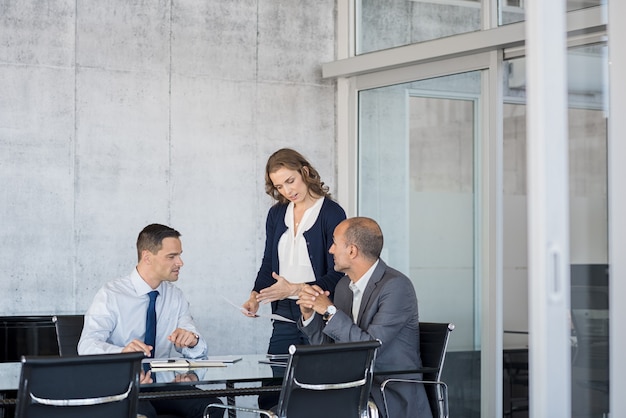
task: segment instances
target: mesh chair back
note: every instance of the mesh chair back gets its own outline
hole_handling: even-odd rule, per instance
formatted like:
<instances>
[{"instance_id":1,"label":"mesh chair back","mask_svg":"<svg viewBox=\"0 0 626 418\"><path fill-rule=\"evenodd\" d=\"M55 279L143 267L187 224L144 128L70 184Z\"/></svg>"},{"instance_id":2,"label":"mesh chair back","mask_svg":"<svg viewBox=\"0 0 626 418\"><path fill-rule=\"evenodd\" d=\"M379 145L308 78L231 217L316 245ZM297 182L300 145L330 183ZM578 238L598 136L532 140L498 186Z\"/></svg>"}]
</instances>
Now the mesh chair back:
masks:
<instances>
[{"instance_id":1,"label":"mesh chair back","mask_svg":"<svg viewBox=\"0 0 626 418\"><path fill-rule=\"evenodd\" d=\"M16 418L62 418L83 417L98 418L123 417L136 418L136 414L141 364L144 354L139 353L128 353L80 356L72 357L22 357L22 366L18 393Z\"/></svg>"},{"instance_id":2,"label":"mesh chair back","mask_svg":"<svg viewBox=\"0 0 626 418\"><path fill-rule=\"evenodd\" d=\"M368 341L366 342L342 343L312 346L307 345L290 347L291 356L287 367L277 411L278 417L319 418L362 418L367 416L367 405L372 382L374 360L380 341Z\"/></svg>"},{"instance_id":3,"label":"mesh chair back","mask_svg":"<svg viewBox=\"0 0 626 418\"><path fill-rule=\"evenodd\" d=\"M609 393L609 296L607 288L592 286L571 286L571 317L576 335L576 343L572 352L572 382L573 398L583 388L584 393L592 393L599 401L595 403L598 407L597 411L604 412L608 410L608 401L605 395Z\"/></svg>"},{"instance_id":4,"label":"mesh chair back","mask_svg":"<svg viewBox=\"0 0 626 418\"><path fill-rule=\"evenodd\" d=\"M572 320L578 339L585 342L596 343L606 343L608 347L609 325L609 297L607 288L588 286L571 286L571 312Z\"/></svg>"},{"instance_id":5,"label":"mesh chair back","mask_svg":"<svg viewBox=\"0 0 626 418\"><path fill-rule=\"evenodd\" d=\"M439 381L442 373L450 332L454 329L454 324L446 323L437 323L419 322L419 336L420 352L423 368L433 369L429 372L423 374L423 381ZM438 392L441 388L437 385L425 385L425 389L427 394L433 416L434 417L440 416L442 407L440 401L441 397Z\"/></svg>"},{"instance_id":6,"label":"mesh chair back","mask_svg":"<svg viewBox=\"0 0 626 418\"><path fill-rule=\"evenodd\" d=\"M57 341L60 356L78 356L77 347L82 332L84 321L84 315L59 315L52 318L55 325Z\"/></svg>"}]
</instances>

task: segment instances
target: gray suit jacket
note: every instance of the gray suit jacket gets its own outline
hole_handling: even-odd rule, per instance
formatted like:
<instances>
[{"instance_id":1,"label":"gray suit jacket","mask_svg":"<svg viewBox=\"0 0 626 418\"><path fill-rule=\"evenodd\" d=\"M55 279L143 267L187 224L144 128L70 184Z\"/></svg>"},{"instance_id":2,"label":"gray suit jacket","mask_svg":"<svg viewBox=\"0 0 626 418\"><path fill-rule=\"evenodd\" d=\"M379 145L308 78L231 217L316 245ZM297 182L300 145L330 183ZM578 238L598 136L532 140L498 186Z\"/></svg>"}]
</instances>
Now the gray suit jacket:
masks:
<instances>
[{"instance_id":1,"label":"gray suit jacket","mask_svg":"<svg viewBox=\"0 0 626 418\"><path fill-rule=\"evenodd\" d=\"M339 281L335 289L334 304L339 310L326 325L320 315L314 315L312 322L305 327L300 319L298 326L309 338L311 344L320 344L334 342L346 342L365 341L379 339L382 343L376 358L375 371L383 371L417 369L421 367L421 361L419 353L419 328L417 299L413 285L406 276L379 260L379 264L375 269L364 292L359 311L357 325L352 318L352 292L349 287L350 280L346 275ZM391 418L408 417L432 418L424 387L416 384L399 384L385 388ZM376 376L372 392L372 397L384 417L384 406L379 386L386 376ZM421 375L401 375L400 378L421 378Z\"/></svg>"}]
</instances>

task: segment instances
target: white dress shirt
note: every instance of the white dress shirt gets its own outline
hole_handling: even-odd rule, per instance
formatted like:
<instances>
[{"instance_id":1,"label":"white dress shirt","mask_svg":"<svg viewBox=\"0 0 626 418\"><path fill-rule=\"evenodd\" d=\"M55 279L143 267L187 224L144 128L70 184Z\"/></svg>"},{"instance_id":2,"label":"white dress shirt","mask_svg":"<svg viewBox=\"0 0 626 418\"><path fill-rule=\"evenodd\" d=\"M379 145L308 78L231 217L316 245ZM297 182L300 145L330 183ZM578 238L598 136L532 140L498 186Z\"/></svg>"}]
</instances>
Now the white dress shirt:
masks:
<instances>
[{"instance_id":1,"label":"white dress shirt","mask_svg":"<svg viewBox=\"0 0 626 418\"><path fill-rule=\"evenodd\" d=\"M144 342L146 325L146 313L149 301L148 293L153 290L160 291L156 301L157 326L155 358L174 357L200 358L207 356L207 344L202 335L194 348L177 349L167 338L176 328L181 328L198 334L189 310L189 305L181 290L170 282L162 282L157 289L152 289L140 276L135 268L130 275L106 283L96 294L93 301L84 318L84 326L78 346L78 354L93 354L118 353L135 338ZM175 349L180 355L171 355Z\"/></svg>"},{"instance_id":2,"label":"white dress shirt","mask_svg":"<svg viewBox=\"0 0 626 418\"><path fill-rule=\"evenodd\" d=\"M379 261L377 260L359 280L355 283L351 281L349 284L349 287L353 293L352 314L355 325L357 322L359 309L361 304L363 293Z\"/></svg>"},{"instance_id":3,"label":"white dress shirt","mask_svg":"<svg viewBox=\"0 0 626 418\"><path fill-rule=\"evenodd\" d=\"M306 240L302 233L311 228L317 219L325 198L320 198L309 208L304 213L298 226L294 226L294 203L290 201L285 214L285 223L288 228L281 237L278 244L278 251L280 271L277 273L292 283L306 283L315 281L315 276L310 259ZM292 296L291 299L297 299L297 296Z\"/></svg>"}]
</instances>

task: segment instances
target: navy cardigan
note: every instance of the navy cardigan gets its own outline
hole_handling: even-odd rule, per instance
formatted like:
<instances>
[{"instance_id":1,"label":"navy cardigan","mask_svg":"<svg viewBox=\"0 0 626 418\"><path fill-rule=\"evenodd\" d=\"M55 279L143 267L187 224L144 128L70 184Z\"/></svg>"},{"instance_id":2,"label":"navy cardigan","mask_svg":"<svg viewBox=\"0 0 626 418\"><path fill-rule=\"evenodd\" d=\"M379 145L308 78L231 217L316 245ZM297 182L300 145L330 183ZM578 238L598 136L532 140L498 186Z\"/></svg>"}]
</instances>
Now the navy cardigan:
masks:
<instances>
[{"instance_id":1,"label":"navy cardigan","mask_svg":"<svg viewBox=\"0 0 626 418\"><path fill-rule=\"evenodd\" d=\"M333 292L338 281L345 274L334 271L334 258L328 251L333 242L333 235L335 227L346 218L345 212L339 204L329 198L325 198L316 221L311 228L303 233L306 242L311 263L316 280L314 284L318 285L323 289ZM266 237L265 248L261 266L257 275L253 290L257 292L274 284L276 280L272 277L272 272L279 272L278 243L282 235L287 229L284 219L288 204L278 203L271 207L268 213L266 223Z\"/></svg>"}]
</instances>

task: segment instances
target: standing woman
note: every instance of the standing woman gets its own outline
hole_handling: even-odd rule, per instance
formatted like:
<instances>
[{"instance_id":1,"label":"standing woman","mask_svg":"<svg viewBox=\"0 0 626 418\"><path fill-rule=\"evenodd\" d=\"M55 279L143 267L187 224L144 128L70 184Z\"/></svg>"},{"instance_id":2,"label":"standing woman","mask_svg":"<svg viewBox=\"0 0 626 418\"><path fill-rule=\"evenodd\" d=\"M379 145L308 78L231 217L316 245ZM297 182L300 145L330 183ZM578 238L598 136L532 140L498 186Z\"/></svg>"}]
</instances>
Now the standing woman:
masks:
<instances>
[{"instance_id":1,"label":"standing woman","mask_svg":"<svg viewBox=\"0 0 626 418\"><path fill-rule=\"evenodd\" d=\"M345 211L330 196L318 173L301 154L291 149L283 148L270 155L266 165L265 180L266 193L278 201L268 212L266 223L266 238L264 254L249 300L242 307L252 314L257 313L260 303L272 303L272 312L297 322L301 315L300 308L295 302L300 289L306 284L316 284L332 293L336 284L344 274L335 271L333 258L328 251L333 242L334 228L346 218ZM290 344L308 344L308 338L292 323L274 320L273 329L268 348L268 354L287 354Z\"/></svg>"}]
</instances>

